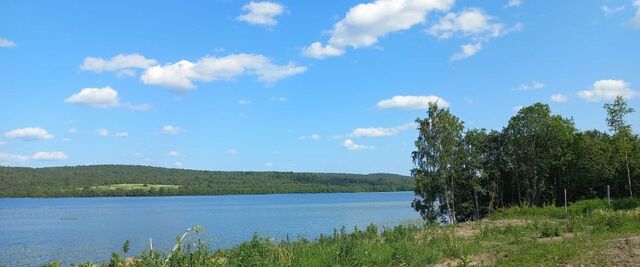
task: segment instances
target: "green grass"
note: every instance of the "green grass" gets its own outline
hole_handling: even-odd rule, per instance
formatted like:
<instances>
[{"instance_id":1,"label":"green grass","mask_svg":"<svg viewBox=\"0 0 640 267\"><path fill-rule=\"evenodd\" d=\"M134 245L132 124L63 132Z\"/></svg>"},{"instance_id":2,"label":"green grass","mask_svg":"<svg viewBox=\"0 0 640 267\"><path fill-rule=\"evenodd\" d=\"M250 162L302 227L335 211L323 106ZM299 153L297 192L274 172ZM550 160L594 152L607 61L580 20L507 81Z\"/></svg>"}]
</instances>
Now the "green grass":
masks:
<instances>
[{"instance_id":1,"label":"green grass","mask_svg":"<svg viewBox=\"0 0 640 267\"><path fill-rule=\"evenodd\" d=\"M182 243L179 250L172 254L146 250L139 256L127 259L120 253L114 253L110 266L427 266L440 263L455 265L540 266L561 265L637 265L640 257L628 258L632 262L624 262L626 253L639 245L632 240L640 240L640 200L620 199L610 204L602 200L590 200L573 203L565 215L564 207L515 207L503 210L480 222L462 223L455 226L409 225L381 229L373 225L365 229L337 230L331 235L325 235L313 240L302 239L277 241L255 235L251 240L229 249L210 250L210 238L201 232L195 233ZM615 246L615 242L622 242L622 248ZM627 238L624 242L615 240Z\"/></svg>"},{"instance_id":2,"label":"green grass","mask_svg":"<svg viewBox=\"0 0 640 267\"><path fill-rule=\"evenodd\" d=\"M157 189L163 188L168 189L177 189L181 186L176 185L160 184L111 184L109 185L108 185L91 186L90 189L97 190L151 190L152 188Z\"/></svg>"}]
</instances>

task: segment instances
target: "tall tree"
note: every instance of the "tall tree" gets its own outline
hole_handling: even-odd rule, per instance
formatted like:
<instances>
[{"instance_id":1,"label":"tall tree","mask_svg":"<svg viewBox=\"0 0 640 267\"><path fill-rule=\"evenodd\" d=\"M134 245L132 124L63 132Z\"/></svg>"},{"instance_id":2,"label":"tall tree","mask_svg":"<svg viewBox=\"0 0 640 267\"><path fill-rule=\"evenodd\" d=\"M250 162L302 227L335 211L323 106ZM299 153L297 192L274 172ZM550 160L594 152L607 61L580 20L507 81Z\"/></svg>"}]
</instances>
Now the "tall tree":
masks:
<instances>
[{"instance_id":1,"label":"tall tree","mask_svg":"<svg viewBox=\"0 0 640 267\"><path fill-rule=\"evenodd\" d=\"M542 205L555 202L563 184L561 180L571 157L571 144L575 129L572 122L557 115L551 115L549 105L537 103L521 109L518 114L511 118L508 125L503 132L508 153L508 161L518 193L518 202L531 205Z\"/></svg>"},{"instance_id":2,"label":"tall tree","mask_svg":"<svg viewBox=\"0 0 640 267\"><path fill-rule=\"evenodd\" d=\"M415 189L416 197L411 205L421 214L423 218L432 222L447 217L453 223L457 222L456 212L456 185L462 174L462 161L464 157L462 134L464 127L463 123L447 109L441 109L435 104L430 104L427 113L427 118L417 120L419 135L415 143L416 149L412 154L414 166L412 173L416 180L416 185Z\"/></svg>"},{"instance_id":3,"label":"tall tree","mask_svg":"<svg viewBox=\"0 0 640 267\"><path fill-rule=\"evenodd\" d=\"M631 131L631 125L625 121L625 116L635 111L633 108L629 107L625 99L621 96L617 96L613 103L608 103L604 104L604 108L607 112L608 115L606 120L609 127L610 131L614 133L614 141L623 159L626 171L628 183L628 188L630 197L633 197L633 189L631 175L629 165L629 155L632 145L633 135Z\"/></svg>"}]
</instances>

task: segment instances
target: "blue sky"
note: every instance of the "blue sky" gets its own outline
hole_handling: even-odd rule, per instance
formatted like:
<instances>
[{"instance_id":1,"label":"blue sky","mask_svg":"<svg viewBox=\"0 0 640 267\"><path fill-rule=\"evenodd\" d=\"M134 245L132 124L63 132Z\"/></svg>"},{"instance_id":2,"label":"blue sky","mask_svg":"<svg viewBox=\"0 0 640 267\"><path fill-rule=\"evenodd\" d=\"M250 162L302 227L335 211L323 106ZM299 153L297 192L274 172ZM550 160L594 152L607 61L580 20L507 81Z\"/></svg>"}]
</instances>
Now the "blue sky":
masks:
<instances>
[{"instance_id":1,"label":"blue sky","mask_svg":"<svg viewBox=\"0 0 640 267\"><path fill-rule=\"evenodd\" d=\"M537 102L549 103L554 113L573 118L578 129L606 129L602 104L616 95L623 95L639 111L640 69L640 0L557 1L510 0L498 1L402 0L352 1L298 1L256 2L230 0L226 1L125 1L82 2L72 1L0 1L0 110L4 116L0 124L0 164L15 166L54 166L117 163L215 170L260 170L369 173L384 172L407 174L411 168L410 153L417 134L411 122L425 115L425 104L433 100L447 106L471 128L501 129L518 108ZM627 119L637 126L640 122L637 112Z\"/></svg>"}]
</instances>

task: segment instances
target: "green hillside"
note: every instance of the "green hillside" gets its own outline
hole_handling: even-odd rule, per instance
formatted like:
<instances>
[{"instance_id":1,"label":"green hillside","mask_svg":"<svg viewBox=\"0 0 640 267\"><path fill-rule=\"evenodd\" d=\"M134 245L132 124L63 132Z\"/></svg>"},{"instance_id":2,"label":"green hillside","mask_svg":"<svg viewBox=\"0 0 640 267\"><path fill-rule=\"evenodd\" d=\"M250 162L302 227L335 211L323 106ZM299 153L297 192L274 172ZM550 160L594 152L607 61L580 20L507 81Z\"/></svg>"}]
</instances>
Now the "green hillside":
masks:
<instances>
[{"instance_id":1,"label":"green hillside","mask_svg":"<svg viewBox=\"0 0 640 267\"><path fill-rule=\"evenodd\" d=\"M174 169L145 166L119 165L93 165L89 166L40 168L0 167L0 197L46 197L131 196L190 195L258 194L287 193L352 192L387 191L404 191L413 189L414 182L411 177L392 174L371 174L315 173L273 172L233 172Z\"/></svg>"}]
</instances>

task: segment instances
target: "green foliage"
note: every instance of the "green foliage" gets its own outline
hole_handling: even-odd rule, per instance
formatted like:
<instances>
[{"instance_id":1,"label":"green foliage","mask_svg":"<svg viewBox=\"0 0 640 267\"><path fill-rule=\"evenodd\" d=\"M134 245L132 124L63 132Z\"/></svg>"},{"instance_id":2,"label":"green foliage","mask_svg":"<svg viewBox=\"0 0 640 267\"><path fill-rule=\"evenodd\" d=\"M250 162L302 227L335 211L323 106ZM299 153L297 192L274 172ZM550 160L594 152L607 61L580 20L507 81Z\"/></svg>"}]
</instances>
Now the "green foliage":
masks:
<instances>
[{"instance_id":1,"label":"green foliage","mask_svg":"<svg viewBox=\"0 0 640 267\"><path fill-rule=\"evenodd\" d=\"M127 240L123 243L122 249L123 253L126 253L124 254L128 253L128 252L130 248L130 242L131 241Z\"/></svg>"},{"instance_id":2,"label":"green foliage","mask_svg":"<svg viewBox=\"0 0 640 267\"><path fill-rule=\"evenodd\" d=\"M581 200L607 197L607 187L612 198L631 196L634 190L640 190L640 183L636 182L640 173L640 136L633 134L630 126L625 120L625 116L633 111L623 98L617 98L613 103L604 105L608 115L607 121L613 135L593 130L580 132L576 129L572 120L552 114L549 105L538 103L523 108L509 120L508 125L500 132L481 129L464 129L463 123L446 109L440 109L434 105L430 105L426 118L417 120L419 127L419 136L416 142L416 150L412 155L415 168L411 171L416 181L416 198L412 205L428 222L449 222L477 220L501 208L516 207L510 211L523 216L535 216L542 211L528 206L543 207L542 210L553 211L553 218L563 219L568 216L563 209L555 209L553 205L564 206L565 196L569 203ZM614 203L611 207L602 200L582 203L578 211L570 210L569 215L591 211L603 208L614 208L618 205L635 207L634 201Z\"/></svg>"},{"instance_id":3,"label":"green foliage","mask_svg":"<svg viewBox=\"0 0 640 267\"><path fill-rule=\"evenodd\" d=\"M353 174L276 172L231 172L172 169L144 166L116 165L95 165L91 166L36 168L0 167L0 197L56 197L79 196L89 197L98 196L148 196L171 195L211 195L244 194L295 193L397 191L409 191L413 189L413 182L411 178L399 175L378 173L365 175Z\"/></svg>"},{"instance_id":4,"label":"green foliage","mask_svg":"<svg viewBox=\"0 0 640 267\"><path fill-rule=\"evenodd\" d=\"M548 222L544 222L539 226L540 232L540 237L544 238L551 237L555 237L560 236L560 232L561 232L560 228L557 224Z\"/></svg>"}]
</instances>

